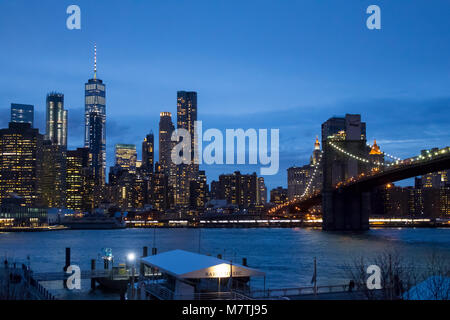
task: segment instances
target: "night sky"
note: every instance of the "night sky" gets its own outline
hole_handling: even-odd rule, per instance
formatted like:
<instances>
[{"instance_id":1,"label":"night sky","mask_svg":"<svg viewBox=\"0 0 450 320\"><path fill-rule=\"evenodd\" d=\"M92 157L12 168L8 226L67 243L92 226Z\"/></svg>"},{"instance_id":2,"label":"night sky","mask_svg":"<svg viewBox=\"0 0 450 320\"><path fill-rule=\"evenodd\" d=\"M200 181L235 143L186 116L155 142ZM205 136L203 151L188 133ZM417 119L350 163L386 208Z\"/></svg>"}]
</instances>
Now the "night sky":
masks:
<instances>
[{"instance_id":1,"label":"night sky","mask_svg":"<svg viewBox=\"0 0 450 320\"><path fill-rule=\"evenodd\" d=\"M8 125L10 103L35 104L35 124L45 133L45 96L50 90L65 93L65 106L69 111L69 148L81 147L83 143L84 123L84 83L93 76L93 46L97 42L98 56L98 75L107 85L107 149L108 167L114 162L114 143L136 143L140 158L140 145L146 134L153 130L157 141L159 111L170 111L176 123L176 90L193 90L198 92L198 117L204 128L280 128L280 171L278 175L265 177L269 190L279 185L286 186L286 170L289 166L306 164L312 151L315 137L320 134L320 124L334 115L342 116L346 113L361 113L363 121L367 122L367 136L370 143L375 137L382 150L400 157L414 156L423 148L450 146L450 4L449 0L330 1L200 0L130 1L47 1L1 0L0 5L0 128ZM218 174L240 170L246 173L259 172L259 166L203 166L210 181L217 178ZM75 3L81 7L81 30L67 30L66 25L66 7ZM366 29L366 8L372 4L380 5L382 30Z\"/></svg>"}]
</instances>

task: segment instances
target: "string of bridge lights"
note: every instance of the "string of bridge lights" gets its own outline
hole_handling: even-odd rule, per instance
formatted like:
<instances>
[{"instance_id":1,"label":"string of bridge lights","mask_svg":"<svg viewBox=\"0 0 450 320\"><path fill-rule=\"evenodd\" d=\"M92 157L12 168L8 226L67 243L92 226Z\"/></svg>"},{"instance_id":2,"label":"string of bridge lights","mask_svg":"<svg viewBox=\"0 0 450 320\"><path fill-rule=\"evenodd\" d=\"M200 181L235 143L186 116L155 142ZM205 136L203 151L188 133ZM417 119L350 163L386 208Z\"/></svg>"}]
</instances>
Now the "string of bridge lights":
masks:
<instances>
[{"instance_id":1,"label":"string of bridge lights","mask_svg":"<svg viewBox=\"0 0 450 320\"><path fill-rule=\"evenodd\" d=\"M311 176L303 193L300 197L299 199L302 199L307 195L310 188L316 176L318 170L321 164L322 156L324 151L320 151L320 153L319 158L317 164L313 167L315 167ZM299 200L298 199L294 199L285 203L272 208L269 211L269 213L274 213L275 211L294 203Z\"/></svg>"},{"instance_id":2,"label":"string of bridge lights","mask_svg":"<svg viewBox=\"0 0 450 320\"><path fill-rule=\"evenodd\" d=\"M317 164L316 164L312 175L303 193L300 198L301 199L305 197L308 193L310 186L311 188L312 182L313 182L319 167L320 167L321 162L322 158L323 151L321 151L319 157Z\"/></svg>"},{"instance_id":3,"label":"string of bridge lights","mask_svg":"<svg viewBox=\"0 0 450 320\"><path fill-rule=\"evenodd\" d=\"M333 143L334 142L329 141L329 143L333 148L346 155L354 159L365 163L369 163L371 162L376 165L379 166L383 166L386 164L376 161L371 161L369 160L353 154L347 151Z\"/></svg>"}]
</instances>

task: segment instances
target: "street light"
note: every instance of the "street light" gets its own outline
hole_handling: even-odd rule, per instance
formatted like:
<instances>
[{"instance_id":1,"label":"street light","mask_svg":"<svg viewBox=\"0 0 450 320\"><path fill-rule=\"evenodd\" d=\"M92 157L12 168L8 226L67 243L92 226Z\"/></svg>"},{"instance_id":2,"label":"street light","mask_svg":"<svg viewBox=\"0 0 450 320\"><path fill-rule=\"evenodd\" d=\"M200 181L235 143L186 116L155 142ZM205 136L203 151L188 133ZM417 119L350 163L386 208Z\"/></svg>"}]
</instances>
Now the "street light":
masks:
<instances>
[{"instance_id":1,"label":"street light","mask_svg":"<svg viewBox=\"0 0 450 320\"><path fill-rule=\"evenodd\" d=\"M134 252L133 254L132 252L127 255L127 260L131 262L134 262L135 258L136 258Z\"/></svg>"}]
</instances>

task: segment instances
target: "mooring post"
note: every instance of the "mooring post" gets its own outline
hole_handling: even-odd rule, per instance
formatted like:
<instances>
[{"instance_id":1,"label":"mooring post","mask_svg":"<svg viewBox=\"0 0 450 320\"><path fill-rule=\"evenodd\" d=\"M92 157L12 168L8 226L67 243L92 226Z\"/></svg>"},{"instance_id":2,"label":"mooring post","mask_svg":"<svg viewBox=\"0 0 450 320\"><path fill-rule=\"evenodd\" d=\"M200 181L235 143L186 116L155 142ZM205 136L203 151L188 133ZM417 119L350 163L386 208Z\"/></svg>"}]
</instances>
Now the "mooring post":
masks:
<instances>
[{"instance_id":1,"label":"mooring post","mask_svg":"<svg viewBox=\"0 0 450 320\"><path fill-rule=\"evenodd\" d=\"M218 254L217 257L218 259L222 259L222 255L220 254Z\"/></svg>"},{"instance_id":2,"label":"mooring post","mask_svg":"<svg viewBox=\"0 0 450 320\"><path fill-rule=\"evenodd\" d=\"M65 263L64 270L65 272L70 265L71 263L71 248L67 247L66 249L65 247Z\"/></svg>"},{"instance_id":3,"label":"mooring post","mask_svg":"<svg viewBox=\"0 0 450 320\"><path fill-rule=\"evenodd\" d=\"M96 265L96 261L95 259L91 259L91 288L93 290L95 290L95 278L93 276L94 270L95 272Z\"/></svg>"},{"instance_id":4,"label":"mooring post","mask_svg":"<svg viewBox=\"0 0 450 320\"><path fill-rule=\"evenodd\" d=\"M143 248L143 253L142 258L144 258L148 256L148 248L149 247L145 246ZM140 275L143 276L145 275L144 265L141 261L140 266Z\"/></svg>"},{"instance_id":5,"label":"mooring post","mask_svg":"<svg viewBox=\"0 0 450 320\"><path fill-rule=\"evenodd\" d=\"M242 264L243 266L247 266L247 259L245 256L242 260Z\"/></svg>"},{"instance_id":6,"label":"mooring post","mask_svg":"<svg viewBox=\"0 0 450 320\"><path fill-rule=\"evenodd\" d=\"M153 247L152 250L152 255L156 255L157 253L157 248Z\"/></svg>"}]
</instances>

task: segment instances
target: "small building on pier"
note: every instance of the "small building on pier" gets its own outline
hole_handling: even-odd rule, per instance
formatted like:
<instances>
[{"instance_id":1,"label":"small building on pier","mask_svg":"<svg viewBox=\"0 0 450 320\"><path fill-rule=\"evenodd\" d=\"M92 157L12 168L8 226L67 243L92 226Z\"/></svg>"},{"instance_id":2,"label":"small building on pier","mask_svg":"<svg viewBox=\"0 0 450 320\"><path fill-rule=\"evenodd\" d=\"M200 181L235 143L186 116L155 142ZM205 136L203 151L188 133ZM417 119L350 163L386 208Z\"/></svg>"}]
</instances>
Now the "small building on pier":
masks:
<instances>
[{"instance_id":1,"label":"small building on pier","mask_svg":"<svg viewBox=\"0 0 450 320\"><path fill-rule=\"evenodd\" d=\"M150 279L146 279L139 283L139 287L145 291L141 291L141 298L167 300L218 299L236 299L239 295L243 295L250 290L250 281L251 277L265 277L265 273L261 271L240 264L214 257L182 250L174 250L143 258L139 261L144 265L144 268L150 268L153 275L158 274Z\"/></svg>"}]
</instances>

